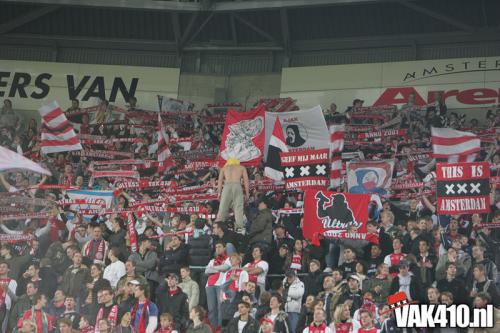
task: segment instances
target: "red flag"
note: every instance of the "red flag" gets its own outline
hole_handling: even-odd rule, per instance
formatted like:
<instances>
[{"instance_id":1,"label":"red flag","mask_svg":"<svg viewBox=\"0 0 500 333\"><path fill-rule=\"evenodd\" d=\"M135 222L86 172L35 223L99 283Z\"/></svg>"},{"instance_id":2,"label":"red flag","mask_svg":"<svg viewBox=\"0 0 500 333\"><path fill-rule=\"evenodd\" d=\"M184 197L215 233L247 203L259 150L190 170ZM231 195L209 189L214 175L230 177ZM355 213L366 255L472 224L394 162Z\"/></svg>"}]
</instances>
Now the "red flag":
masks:
<instances>
[{"instance_id":1,"label":"red flag","mask_svg":"<svg viewBox=\"0 0 500 333\"><path fill-rule=\"evenodd\" d=\"M305 238L312 240L317 244L320 235L326 238L333 238L356 239L365 240L367 236L366 224L368 219L368 207L370 200L370 194L360 194L340 193L325 191L306 190L305 194L304 205L304 217L303 234Z\"/></svg>"},{"instance_id":2,"label":"red flag","mask_svg":"<svg viewBox=\"0 0 500 333\"><path fill-rule=\"evenodd\" d=\"M251 111L243 112L239 112L233 109L229 110L227 114L226 121L221 141L219 165L223 165L228 159L233 158L239 160L242 165L251 166L256 166L260 164L263 157L265 134L264 129L265 107L259 106Z\"/></svg>"},{"instance_id":3,"label":"red flag","mask_svg":"<svg viewBox=\"0 0 500 333\"><path fill-rule=\"evenodd\" d=\"M265 162L264 176L276 180L282 180L284 176L283 169L280 158L280 153L284 152L288 152L288 148L286 144L283 132L279 118L276 118L273 131L270 140L268 148L266 163Z\"/></svg>"}]
</instances>

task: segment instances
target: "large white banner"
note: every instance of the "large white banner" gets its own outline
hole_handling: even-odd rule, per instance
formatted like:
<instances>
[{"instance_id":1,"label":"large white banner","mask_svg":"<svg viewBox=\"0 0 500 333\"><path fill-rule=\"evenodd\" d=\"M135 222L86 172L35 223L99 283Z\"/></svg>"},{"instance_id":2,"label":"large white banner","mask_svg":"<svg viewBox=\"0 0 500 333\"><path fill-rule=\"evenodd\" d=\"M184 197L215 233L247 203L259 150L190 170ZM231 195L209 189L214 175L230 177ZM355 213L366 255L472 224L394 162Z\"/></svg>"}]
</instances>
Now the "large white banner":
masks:
<instances>
[{"instance_id":1,"label":"large white banner","mask_svg":"<svg viewBox=\"0 0 500 333\"><path fill-rule=\"evenodd\" d=\"M266 112L265 121L265 141L266 143L264 156L267 156L268 143L271 137L276 119L279 117L287 146L290 152L311 149L318 149L329 148L330 142L329 133L320 105L309 109L296 111L275 113L276 112Z\"/></svg>"},{"instance_id":2,"label":"large white banner","mask_svg":"<svg viewBox=\"0 0 500 333\"><path fill-rule=\"evenodd\" d=\"M331 103L337 104L338 111L343 112L356 99L364 100L364 106L394 104L400 106L406 103L411 92L415 95L415 103L420 106L434 101L435 92L441 92L449 109L476 110L480 108L484 110L500 103L500 57L487 57L485 58L469 58L362 64L304 67L283 69L281 89L281 96L295 98L299 107L304 108L319 104L328 109Z\"/></svg>"}]
</instances>

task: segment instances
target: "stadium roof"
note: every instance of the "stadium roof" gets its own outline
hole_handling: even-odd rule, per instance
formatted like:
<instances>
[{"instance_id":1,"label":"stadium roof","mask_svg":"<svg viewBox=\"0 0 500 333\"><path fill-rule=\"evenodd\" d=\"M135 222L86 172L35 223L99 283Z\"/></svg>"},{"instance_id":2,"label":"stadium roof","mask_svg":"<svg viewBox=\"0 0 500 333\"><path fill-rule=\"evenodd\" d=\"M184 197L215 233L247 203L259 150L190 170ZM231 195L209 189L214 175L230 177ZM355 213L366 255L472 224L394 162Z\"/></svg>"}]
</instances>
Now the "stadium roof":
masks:
<instances>
[{"instance_id":1,"label":"stadium roof","mask_svg":"<svg viewBox=\"0 0 500 333\"><path fill-rule=\"evenodd\" d=\"M104 48L159 51L176 55L179 59L189 53L202 53L219 52L235 54L245 52L272 52L282 54L284 67L293 54L331 50L344 50L363 47L368 48L461 42L496 42L500 40L500 1L494 0L244 0L237 1L207 0L199 1L129 0L0 0L0 43L10 45L46 45L58 47Z\"/></svg>"}]
</instances>

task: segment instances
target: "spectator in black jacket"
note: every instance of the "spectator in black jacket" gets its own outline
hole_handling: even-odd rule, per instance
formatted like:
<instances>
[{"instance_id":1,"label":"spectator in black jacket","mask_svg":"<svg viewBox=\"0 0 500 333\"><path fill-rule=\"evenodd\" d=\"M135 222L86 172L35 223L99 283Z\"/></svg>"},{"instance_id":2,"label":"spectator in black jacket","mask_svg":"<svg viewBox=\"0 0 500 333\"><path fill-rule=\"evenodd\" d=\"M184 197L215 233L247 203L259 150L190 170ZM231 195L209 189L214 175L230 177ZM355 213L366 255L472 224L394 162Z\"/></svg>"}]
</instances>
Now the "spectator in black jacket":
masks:
<instances>
[{"instance_id":1,"label":"spectator in black jacket","mask_svg":"<svg viewBox=\"0 0 500 333\"><path fill-rule=\"evenodd\" d=\"M354 312L360 308L362 304L362 297L361 293L362 293L360 288L361 280L358 276L353 274L347 278L348 284L348 288L340 297L337 304L342 304L349 300L351 303L350 307L351 315L352 317L354 314Z\"/></svg>"},{"instance_id":2,"label":"spectator in black jacket","mask_svg":"<svg viewBox=\"0 0 500 333\"><path fill-rule=\"evenodd\" d=\"M118 258L122 261L125 261L128 256L128 251L125 240L126 238L126 232L124 223L122 219L116 216L112 221L111 230L107 230L105 237L109 244L109 248L117 247L119 250Z\"/></svg>"},{"instance_id":3,"label":"spectator in black jacket","mask_svg":"<svg viewBox=\"0 0 500 333\"><path fill-rule=\"evenodd\" d=\"M157 302L160 313L169 313L172 315L174 323L179 325L178 329L184 329L187 327L187 323L189 316L188 296L178 287L178 275L174 273L169 273L165 279L166 283L161 285L157 290Z\"/></svg>"},{"instance_id":4,"label":"spectator in black jacket","mask_svg":"<svg viewBox=\"0 0 500 333\"><path fill-rule=\"evenodd\" d=\"M415 276L409 270L409 262L406 260L401 260L399 267L399 273L392 281L390 290L390 294L393 294L397 292L402 291L406 293L408 300L413 301L417 301L421 299L421 291L420 284Z\"/></svg>"},{"instance_id":5,"label":"spectator in black jacket","mask_svg":"<svg viewBox=\"0 0 500 333\"><path fill-rule=\"evenodd\" d=\"M302 238L302 230L300 226L301 214L293 214L281 213L280 222L284 227L289 235L295 239L299 239ZM290 209L295 208L293 202L285 202L283 209Z\"/></svg>"},{"instance_id":6,"label":"spectator in black jacket","mask_svg":"<svg viewBox=\"0 0 500 333\"><path fill-rule=\"evenodd\" d=\"M472 266L479 264L481 264L484 266L487 278L495 283L498 278L498 270L496 265L492 261L485 257L485 248L481 246L474 246L472 249ZM472 276L472 269L471 272Z\"/></svg>"},{"instance_id":7,"label":"spectator in black jacket","mask_svg":"<svg viewBox=\"0 0 500 333\"><path fill-rule=\"evenodd\" d=\"M435 270L437 262L437 258L433 253L429 251L429 243L424 239L419 240L419 252L417 256L417 267L415 271L419 278L423 288L426 289L435 281Z\"/></svg>"},{"instance_id":8,"label":"spectator in black jacket","mask_svg":"<svg viewBox=\"0 0 500 333\"><path fill-rule=\"evenodd\" d=\"M213 240L212 245L215 246L216 242L220 240L226 244L226 253L229 257L233 253L238 251L241 243L238 238L239 234L231 230L229 230L223 222L215 222L213 225L212 234ZM214 253L215 252L215 248L212 248Z\"/></svg>"},{"instance_id":9,"label":"spectator in black jacket","mask_svg":"<svg viewBox=\"0 0 500 333\"><path fill-rule=\"evenodd\" d=\"M193 266L206 266L210 261L212 256L211 249L211 245L212 237L204 232L203 229L204 229L206 220L201 218L197 218L195 222L195 230L193 235L188 238L189 250L189 264Z\"/></svg>"},{"instance_id":10,"label":"spectator in black jacket","mask_svg":"<svg viewBox=\"0 0 500 333\"><path fill-rule=\"evenodd\" d=\"M377 269L380 264L384 262L384 258L382 255L382 253L380 245L376 244L370 244L364 249L366 249L365 253L368 255L364 258L367 264L367 270L366 272L368 277L374 277L377 273Z\"/></svg>"},{"instance_id":11,"label":"spectator in black jacket","mask_svg":"<svg viewBox=\"0 0 500 333\"><path fill-rule=\"evenodd\" d=\"M172 238L160 260L159 267L159 271L160 275L164 277L171 273L179 274L181 266L186 266L188 262L188 250L182 239L180 235L173 235Z\"/></svg>"},{"instance_id":12,"label":"spectator in black jacket","mask_svg":"<svg viewBox=\"0 0 500 333\"><path fill-rule=\"evenodd\" d=\"M282 244L281 246L270 254L271 260L270 258L270 262L273 262L273 265L269 267L269 274L278 275L284 275L285 269L285 263L288 255L290 251L290 249L286 244ZM282 278L280 277L276 277L278 278L270 278L271 283L275 280L280 280L281 282Z\"/></svg>"},{"instance_id":13,"label":"spectator in black jacket","mask_svg":"<svg viewBox=\"0 0 500 333\"><path fill-rule=\"evenodd\" d=\"M500 294L498 290L495 285L494 281L488 279L486 269L484 265L480 264L476 264L473 268L473 279L472 286L470 286L470 291L471 303L478 294L482 292L488 293L494 306L499 306L500 302Z\"/></svg>"},{"instance_id":14,"label":"spectator in black jacket","mask_svg":"<svg viewBox=\"0 0 500 333\"><path fill-rule=\"evenodd\" d=\"M285 227L281 224L277 224L274 229L274 233L273 242L271 248L272 253L277 252L279 249L283 244L287 245L288 249L293 249L294 241L292 238L287 235Z\"/></svg>"},{"instance_id":15,"label":"spectator in black jacket","mask_svg":"<svg viewBox=\"0 0 500 333\"><path fill-rule=\"evenodd\" d=\"M56 272L52 268L50 260L47 258L42 258L40 262L40 268L39 275L41 279L46 282L40 287L43 293L45 293L48 297L52 298L58 286L58 276Z\"/></svg>"},{"instance_id":16,"label":"spectator in black jacket","mask_svg":"<svg viewBox=\"0 0 500 333\"><path fill-rule=\"evenodd\" d=\"M456 277L457 267L455 263L448 263L446 273L446 278L438 281L437 283L437 287L440 292L449 292L454 295L454 299L456 300L457 304L463 304L466 300L465 294L466 290L464 281Z\"/></svg>"},{"instance_id":17,"label":"spectator in black jacket","mask_svg":"<svg viewBox=\"0 0 500 333\"><path fill-rule=\"evenodd\" d=\"M268 207L268 200L265 198L261 198L258 204L258 212L253 220L251 224L250 229L248 236L250 246L253 248L255 244L262 245L266 252L271 244L272 240L273 233L272 226L274 219L270 209Z\"/></svg>"},{"instance_id":18,"label":"spectator in black jacket","mask_svg":"<svg viewBox=\"0 0 500 333\"><path fill-rule=\"evenodd\" d=\"M232 319L228 324L222 331L224 333L233 333L237 332L246 333L258 333L260 326L258 321L250 316L250 310L251 306L248 302L240 301L238 305L238 310L239 316ZM239 324L240 322L244 323L243 329L241 332L239 329Z\"/></svg>"},{"instance_id":19,"label":"spectator in black jacket","mask_svg":"<svg viewBox=\"0 0 500 333\"><path fill-rule=\"evenodd\" d=\"M307 295L318 295L321 290L322 292L322 286L323 282L324 274L321 270L320 262L314 258L309 264L309 273L304 279L305 292L304 293L304 300Z\"/></svg>"},{"instance_id":20,"label":"spectator in black jacket","mask_svg":"<svg viewBox=\"0 0 500 333\"><path fill-rule=\"evenodd\" d=\"M146 278L149 285L150 290L153 291L155 290L158 284L159 280L159 276L156 270L157 263L158 261L156 252L151 250L151 241L147 238L143 237L140 241L139 249L138 252L133 252L129 257L129 261L132 261L135 265L135 271L138 275L142 275ZM152 300L154 300L154 295L152 295Z\"/></svg>"}]
</instances>

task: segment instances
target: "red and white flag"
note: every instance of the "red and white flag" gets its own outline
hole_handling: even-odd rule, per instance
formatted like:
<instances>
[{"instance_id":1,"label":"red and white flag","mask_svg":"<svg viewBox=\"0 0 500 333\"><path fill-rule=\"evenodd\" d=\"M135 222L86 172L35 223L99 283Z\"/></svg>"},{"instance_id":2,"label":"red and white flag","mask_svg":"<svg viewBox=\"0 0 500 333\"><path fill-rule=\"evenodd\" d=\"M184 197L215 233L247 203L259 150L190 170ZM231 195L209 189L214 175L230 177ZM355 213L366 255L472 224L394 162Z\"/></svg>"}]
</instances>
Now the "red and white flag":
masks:
<instances>
[{"instance_id":1,"label":"red and white flag","mask_svg":"<svg viewBox=\"0 0 500 333\"><path fill-rule=\"evenodd\" d=\"M432 139L432 145L434 158L441 159L447 159L448 162L473 162L480 151L480 138L474 133L455 130L450 128L437 128L431 127Z\"/></svg>"},{"instance_id":2,"label":"red and white flag","mask_svg":"<svg viewBox=\"0 0 500 333\"><path fill-rule=\"evenodd\" d=\"M159 125L158 130L158 136L157 151L158 161L161 162L165 161L167 158L171 156L171 153L168 145L169 141L169 139L167 135L163 126L163 124L160 113L158 113L158 121Z\"/></svg>"},{"instance_id":3,"label":"red and white flag","mask_svg":"<svg viewBox=\"0 0 500 333\"><path fill-rule=\"evenodd\" d=\"M55 101L40 108L39 112L42 118L41 139L41 152L44 154L78 150L82 150L80 139L76 134L73 127L67 119L57 102Z\"/></svg>"},{"instance_id":4,"label":"red and white flag","mask_svg":"<svg viewBox=\"0 0 500 333\"><path fill-rule=\"evenodd\" d=\"M368 207L370 200L370 195L366 194L361 194L339 193L322 190L308 190L305 192L304 205L304 215L303 234L304 238L311 240L314 245L319 245L320 236L327 238L336 238L360 240L372 240L375 235L367 233Z\"/></svg>"},{"instance_id":5,"label":"red and white flag","mask_svg":"<svg viewBox=\"0 0 500 333\"><path fill-rule=\"evenodd\" d=\"M249 166L259 166L262 160L264 153L265 131L265 107L261 105L253 109L245 112L239 112L233 109L227 112L225 125L221 139L219 165L223 166L229 159L238 159L242 165Z\"/></svg>"},{"instance_id":6,"label":"red and white flag","mask_svg":"<svg viewBox=\"0 0 500 333\"><path fill-rule=\"evenodd\" d=\"M265 176L274 180L283 180L284 176L283 172L283 168L281 164L280 153L284 152L288 152L288 148L286 144L283 132L279 118L276 118L272 135L270 139L265 166L264 172L264 176Z\"/></svg>"},{"instance_id":7,"label":"red and white flag","mask_svg":"<svg viewBox=\"0 0 500 333\"><path fill-rule=\"evenodd\" d=\"M341 185L343 177L342 176L342 153L344 146L344 140L345 128L344 123L340 125L331 125L329 129L330 133L330 152L331 158L330 181L330 186L333 188L339 187Z\"/></svg>"},{"instance_id":8,"label":"red and white flag","mask_svg":"<svg viewBox=\"0 0 500 333\"><path fill-rule=\"evenodd\" d=\"M38 164L19 154L6 148L0 146L0 172L4 171L13 170L27 170L48 175L52 175L50 171L43 168Z\"/></svg>"}]
</instances>

